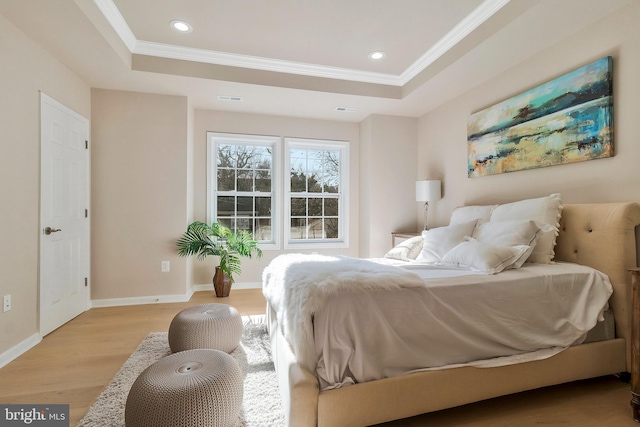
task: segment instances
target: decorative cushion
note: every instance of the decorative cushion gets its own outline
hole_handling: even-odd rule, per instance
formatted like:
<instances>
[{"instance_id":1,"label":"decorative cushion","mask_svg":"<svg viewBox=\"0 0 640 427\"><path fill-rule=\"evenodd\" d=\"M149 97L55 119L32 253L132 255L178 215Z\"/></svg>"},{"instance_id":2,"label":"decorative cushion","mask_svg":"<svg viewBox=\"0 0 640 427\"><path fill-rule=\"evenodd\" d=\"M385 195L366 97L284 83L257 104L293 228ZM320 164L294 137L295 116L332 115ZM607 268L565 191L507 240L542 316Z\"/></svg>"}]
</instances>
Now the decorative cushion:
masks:
<instances>
[{"instance_id":1,"label":"decorative cushion","mask_svg":"<svg viewBox=\"0 0 640 427\"><path fill-rule=\"evenodd\" d=\"M527 245L511 246L502 246L481 242L468 236L465 240L450 251L444 256L440 264L442 265L459 267L483 273L490 274L498 273L510 267L527 252L529 248Z\"/></svg>"},{"instance_id":2,"label":"decorative cushion","mask_svg":"<svg viewBox=\"0 0 640 427\"><path fill-rule=\"evenodd\" d=\"M133 383L127 398L125 408L125 426L130 427L166 427L189 426L216 427L237 425L243 399L243 374L235 359L222 351L207 349L196 349L176 353L161 359L144 370Z\"/></svg>"},{"instance_id":3,"label":"decorative cushion","mask_svg":"<svg viewBox=\"0 0 640 427\"><path fill-rule=\"evenodd\" d=\"M529 258L535 247L541 231L538 225L535 221L527 220L506 220L504 221L490 221L479 224L473 237L477 240L489 244L501 246L519 246L524 245L530 247L510 268L520 268L525 261Z\"/></svg>"},{"instance_id":4,"label":"decorative cushion","mask_svg":"<svg viewBox=\"0 0 640 427\"><path fill-rule=\"evenodd\" d=\"M479 220L483 222L490 220L493 211L498 205L479 205L475 206L463 206L455 208L451 214L450 225L469 222L475 220Z\"/></svg>"},{"instance_id":5,"label":"decorative cushion","mask_svg":"<svg viewBox=\"0 0 640 427\"><path fill-rule=\"evenodd\" d=\"M482 242L505 246L526 245L531 245L535 243L538 234L540 230L535 221L527 220L508 220L500 221L496 220L479 224L475 231L474 238Z\"/></svg>"},{"instance_id":6,"label":"decorative cushion","mask_svg":"<svg viewBox=\"0 0 640 427\"><path fill-rule=\"evenodd\" d=\"M243 328L241 316L235 308L225 304L214 303L197 305L183 310L174 317L170 325L168 333L169 344L172 352L201 348L215 349L230 353L237 347L242 336Z\"/></svg>"},{"instance_id":7,"label":"decorative cushion","mask_svg":"<svg viewBox=\"0 0 640 427\"><path fill-rule=\"evenodd\" d=\"M560 194L555 193L546 197L530 199L500 205L493 210L490 221L509 220L532 220L538 222L542 232L538 239L537 244L527 262L544 263L550 263L554 256L554 249L559 229L559 223L562 211L562 203ZM549 225L545 228L543 224Z\"/></svg>"},{"instance_id":8,"label":"decorative cushion","mask_svg":"<svg viewBox=\"0 0 640 427\"><path fill-rule=\"evenodd\" d=\"M492 211L491 220L532 220L552 225L558 227L562 209L562 203L560 194L555 193L550 196L525 200L499 205Z\"/></svg>"},{"instance_id":9,"label":"decorative cushion","mask_svg":"<svg viewBox=\"0 0 640 427\"><path fill-rule=\"evenodd\" d=\"M474 220L468 222L430 229L422 232L423 242L423 246L419 256L416 258L416 262L431 264L435 264L439 263L444 255L464 240L465 236L472 236L478 221Z\"/></svg>"},{"instance_id":10,"label":"decorative cushion","mask_svg":"<svg viewBox=\"0 0 640 427\"><path fill-rule=\"evenodd\" d=\"M548 224L539 224L540 232L537 243L526 262L535 263L547 264L551 263L555 255L555 251L556 239L559 233L559 228Z\"/></svg>"},{"instance_id":11,"label":"decorative cushion","mask_svg":"<svg viewBox=\"0 0 640 427\"><path fill-rule=\"evenodd\" d=\"M384 257L391 259L396 259L406 261L415 260L420 253L422 249L423 243L423 239L421 235L420 236L416 236L403 241L390 250Z\"/></svg>"}]
</instances>

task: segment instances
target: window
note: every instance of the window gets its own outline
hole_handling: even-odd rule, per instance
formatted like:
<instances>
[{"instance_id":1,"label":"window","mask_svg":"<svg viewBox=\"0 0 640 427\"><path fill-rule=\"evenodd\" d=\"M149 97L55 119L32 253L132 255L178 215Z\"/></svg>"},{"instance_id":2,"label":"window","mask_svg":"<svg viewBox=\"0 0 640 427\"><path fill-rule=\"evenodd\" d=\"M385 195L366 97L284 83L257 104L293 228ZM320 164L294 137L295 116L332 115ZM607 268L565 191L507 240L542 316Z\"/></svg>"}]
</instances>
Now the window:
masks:
<instances>
[{"instance_id":1,"label":"window","mask_svg":"<svg viewBox=\"0 0 640 427\"><path fill-rule=\"evenodd\" d=\"M209 167L208 192L209 196L208 209L209 222L217 222L235 231L244 230L252 234L253 238L259 241L262 247L277 247L278 241L277 199L278 177L277 171L278 161L278 148L279 138L275 137L247 136L226 134L208 133L208 153Z\"/></svg>"},{"instance_id":2,"label":"window","mask_svg":"<svg viewBox=\"0 0 640 427\"><path fill-rule=\"evenodd\" d=\"M348 142L284 138L284 167L281 161L282 140L278 137L225 134L209 132L208 136L208 223L217 222L235 231L246 230L258 241L262 249L280 249L283 237L286 249L341 248L348 246Z\"/></svg>"},{"instance_id":3,"label":"window","mask_svg":"<svg viewBox=\"0 0 640 427\"><path fill-rule=\"evenodd\" d=\"M348 154L348 144L344 142L297 139L287 138L285 142L285 168L288 172L285 182L285 235L286 247L346 247L348 243L347 232L348 228L347 224Z\"/></svg>"}]
</instances>

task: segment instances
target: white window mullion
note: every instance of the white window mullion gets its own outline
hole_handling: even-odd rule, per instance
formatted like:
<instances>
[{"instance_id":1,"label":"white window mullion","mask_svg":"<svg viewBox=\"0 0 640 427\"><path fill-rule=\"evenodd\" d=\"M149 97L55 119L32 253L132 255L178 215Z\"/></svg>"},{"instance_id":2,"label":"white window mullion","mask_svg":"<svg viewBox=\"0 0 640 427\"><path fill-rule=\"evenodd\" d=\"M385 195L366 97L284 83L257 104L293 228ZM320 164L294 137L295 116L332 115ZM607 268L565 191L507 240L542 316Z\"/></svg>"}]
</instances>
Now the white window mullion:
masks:
<instances>
[{"instance_id":1,"label":"white window mullion","mask_svg":"<svg viewBox=\"0 0 640 427\"><path fill-rule=\"evenodd\" d=\"M280 249L281 217L279 206L280 170L279 151L280 137L227 134L208 132L207 159L208 182L207 219L209 223L221 221L228 224L233 228L239 229L250 228L262 249ZM234 197L233 213L219 218L218 197ZM270 160L270 186L269 191L265 191L264 185L259 185L257 178L260 171L266 171L265 166L258 163L262 160ZM218 189L218 171L233 171L233 184L222 190ZM219 147L230 146L230 152L235 154L228 159L229 163L218 169L218 160ZM270 215L266 215L261 212L258 200L266 197L271 199ZM246 172L251 173L251 183L238 188L238 184ZM251 198L251 207L246 206L247 212L241 209L239 198ZM258 235L260 231L270 232L269 240L264 240L262 235ZM260 226L267 217L270 229L265 229ZM238 164L239 159L246 161L246 163ZM266 180L262 184L268 184Z\"/></svg>"},{"instance_id":2,"label":"white window mullion","mask_svg":"<svg viewBox=\"0 0 640 427\"><path fill-rule=\"evenodd\" d=\"M331 141L285 138L285 164L283 176L285 180L285 248L337 248L348 247L348 177L348 143L340 141ZM293 201L298 198L305 200L305 217L304 238L297 237L292 234L292 220L299 216L291 212ZM292 177L292 167L296 167L305 180L304 191L292 191L291 185ZM338 210L331 215L327 210L327 200L336 199ZM338 226L335 234L329 235L328 224L337 220ZM312 212L311 204L317 204L316 199L321 204L319 212ZM317 178L318 187L309 188L312 177ZM338 163L325 163L333 159L327 157L332 152L334 156L333 161ZM328 191L332 182L337 191ZM329 164L334 164L333 171L329 170ZM299 226L297 235L302 233L302 227ZM316 237L319 231L321 237Z\"/></svg>"}]
</instances>

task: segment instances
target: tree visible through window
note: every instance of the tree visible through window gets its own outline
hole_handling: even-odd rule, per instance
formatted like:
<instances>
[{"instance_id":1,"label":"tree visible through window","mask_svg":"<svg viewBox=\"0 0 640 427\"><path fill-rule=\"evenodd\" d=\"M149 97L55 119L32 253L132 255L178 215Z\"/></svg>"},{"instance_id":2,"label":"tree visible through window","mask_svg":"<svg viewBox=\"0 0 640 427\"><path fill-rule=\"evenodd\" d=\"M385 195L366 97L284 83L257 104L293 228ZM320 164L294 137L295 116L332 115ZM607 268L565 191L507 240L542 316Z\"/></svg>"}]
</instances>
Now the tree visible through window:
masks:
<instances>
[{"instance_id":1,"label":"tree visible through window","mask_svg":"<svg viewBox=\"0 0 640 427\"><path fill-rule=\"evenodd\" d=\"M274 199L273 168L273 146L260 141L253 141L248 137L243 138L217 137L213 134L213 143L215 155L215 221L235 231L244 230L252 234L255 239L262 242L274 242L273 214Z\"/></svg>"},{"instance_id":2,"label":"tree visible through window","mask_svg":"<svg viewBox=\"0 0 640 427\"><path fill-rule=\"evenodd\" d=\"M343 205L344 201L343 182L343 166L346 145L339 143L319 141L312 141L288 140L289 190L289 242L318 241L337 241L343 239Z\"/></svg>"},{"instance_id":3,"label":"tree visible through window","mask_svg":"<svg viewBox=\"0 0 640 427\"><path fill-rule=\"evenodd\" d=\"M219 223L235 231L245 230L258 240L262 249L280 249L284 237L284 248L335 248L348 247L348 142L286 138L282 141L280 137L227 134L208 132L208 221Z\"/></svg>"}]
</instances>

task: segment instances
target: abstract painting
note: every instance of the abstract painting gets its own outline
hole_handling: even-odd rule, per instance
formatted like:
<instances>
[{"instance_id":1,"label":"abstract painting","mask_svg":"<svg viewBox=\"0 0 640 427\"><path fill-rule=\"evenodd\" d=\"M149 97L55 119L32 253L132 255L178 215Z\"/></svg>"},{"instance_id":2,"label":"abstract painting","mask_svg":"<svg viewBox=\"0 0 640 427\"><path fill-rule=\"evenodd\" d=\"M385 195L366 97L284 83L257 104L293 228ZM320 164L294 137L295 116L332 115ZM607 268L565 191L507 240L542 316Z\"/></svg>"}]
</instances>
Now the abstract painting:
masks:
<instances>
[{"instance_id":1,"label":"abstract painting","mask_svg":"<svg viewBox=\"0 0 640 427\"><path fill-rule=\"evenodd\" d=\"M530 90L471 115L468 121L468 177L476 177L604 158L613 156L613 118L612 57L605 57Z\"/></svg>"}]
</instances>

